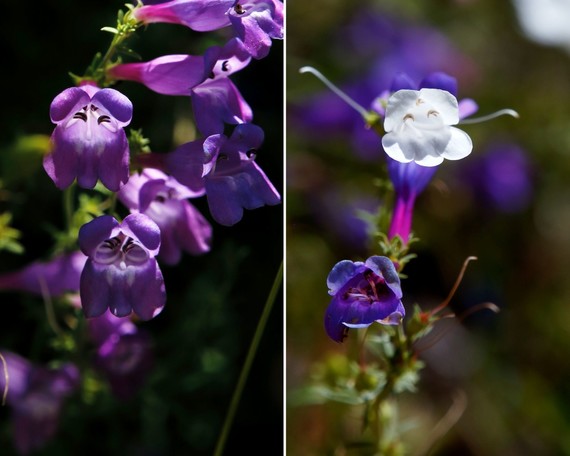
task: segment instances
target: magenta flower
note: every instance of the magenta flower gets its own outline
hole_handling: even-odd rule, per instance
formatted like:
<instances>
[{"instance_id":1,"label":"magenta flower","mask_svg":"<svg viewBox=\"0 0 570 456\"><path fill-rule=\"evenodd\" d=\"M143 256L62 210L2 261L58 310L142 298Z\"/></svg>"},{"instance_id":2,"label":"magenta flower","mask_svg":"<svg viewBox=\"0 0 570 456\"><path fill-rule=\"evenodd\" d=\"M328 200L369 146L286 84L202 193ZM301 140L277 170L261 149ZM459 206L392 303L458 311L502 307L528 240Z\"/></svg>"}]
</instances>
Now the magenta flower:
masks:
<instances>
[{"instance_id":1,"label":"magenta flower","mask_svg":"<svg viewBox=\"0 0 570 456\"><path fill-rule=\"evenodd\" d=\"M94 365L107 379L114 395L123 400L129 400L144 383L154 364L154 357L151 337L148 333L140 329L127 317L120 318L107 311L102 315L88 320L88 328L90 337L96 348Z\"/></svg>"},{"instance_id":2,"label":"magenta flower","mask_svg":"<svg viewBox=\"0 0 570 456\"><path fill-rule=\"evenodd\" d=\"M254 209L267 205L277 205L280 201L280 195L264 173L255 162L255 150L261 146L264 136L260 127L252 124L239 124L234 130L230 138L220 135L212 135L204 141L195 141L183 145L167 155L165 165L167 169L179 182L192 188L205 187L208 204L212 217L220 224L230 226L241 220L244 209Z\"/></svg>"},{"instance_id":3,"label":"magenta flower","mask_svg":"<svg viewBox=\"0 0 570 456\"><path fill-rule=\"evenodd\" d=\"M46 172L58 188L65 189L76 179L79 186L85 188L93 188L99 179L110 191L118 191L121 184L127 182L129 175L129 151L127 138L123 128L130 123L132 115L132 105L129 99L114 89L100 89L90 84L66 89L53 100L50 107L50 118L56 126L51 138L53 148L50 154L45 156L43 164Z\"/></svg>"},{"instance_id":4,"label":"magenta flower","mask_svg":"<svg viewBox=\"0 0 570 456\"><path fill-rule=\"evenodd\" d=\"M60 255L47 262L35 262L27 266L20 270L0 275L0 290L12 290L23 291L39 295L46 293L50 296L59 296L67 292L75 292L79 291L79 279L87 258L82 252L77 251Z\"/></svg>"},{"instance_id":5,"label":"magenta flower","mask_svg":"<svg viewBox=\"0 0 570 456\"><path fill-rule=\"evenodd\" d=\"M283 39L283 2L276 0L252 0L240 2L236 0L174 0L154 5L146 5L133 11L136 19L144 23L154 23L158 22L180 24L201 32L216 30L225 27L232 26L234 35L241 40L251 56L257 59L265 57L268 53L273 39Z\"/></svg>"},{"instance_id":6,"label":"magenta flower","mask_svg":"<svg viewBox=\"0 0 570 456\"><path fill-rule=\"evenodd\" d=\"M66 398L74 393L79 385L79 371L75 365L67 363L56 369L50 369L36 365L16 354L3 350L2 354L6 361L8 374L7 403L11 407L12 435L14 445L19 454L26 455L43 448L55 435L57 431L60 417ZM1 374L0 379L0 391L4 392L6 385L5 375Z\"/></svg>"},{"instance_id":7,"label":"magenta flower","mask_svg":"<svg viewBox=\"0 0 570 456\"><path fill-rule=\"evenodd\" d=\"M147 62L119 64L112 67L108 70L108 75L114 79L135 81L145 85L150 89L160 94L176 96L190 96L193 88L207 81L221 77L226 77L245 67L250 62L251 57L244 48L242 43L236 39L232 39L222 47L214 46L208 48L203 56L183 55L165 55Z\"/></svg>"},{"instance_id":8,"label":"magenta flower","mask_svg":"<svg viewBox=\"0 0 570 456\"><path fill-rule=\"evenodd\" d=\"M380 256L372 256L364 262L355 262L348 260L341 261L334 266L327 279L329 294L333 297L325 313L325 328L329 337L337 342L342 342L346 336L349 328L362 328L370 326L374 322L393 325L399 324L405 315L405 310L401 301L402 295L399 277L392 262L389 258Z\"/></svg>"},{"instance_id":9,"label":"magenta flower","mask_svg":"<svg viewBox=\"0 0 570 456\"><path fill-rule=\"evenodd\" d=\"M82 252L89 257L81 275L80 284L81 303L86 317L90 318L100 316L108 309L118 317L128 316L133 312L143 320L148 320L156 316L164 307L166 296L163 277L155 258L160 248L160 228L145 214L131 214L120 223L111 216L101 216L82 226L79 232L78 241Z\"/></svg>"},{"instance_id":10,"label":"magenta flower","mask_svg":"<svg viewBox=\"0 0 570 456\"><path fill-rule=\"evenodd\" d=\"M195 255L201 254L209 251L211 245L212 227L202 215L187 199L203 195L205 191L195 192L182 185L172 177L165 174L161 171L153 169L145 169L142 173L131 175L128 183L122 187L118 194L119 199L133 212L139 212L148 216L159 226L161 234L161 244L158 257L168 264L176 264L180 260L182 251Z\"/></svg>"},{"instance_id":11,"label":"magenta flower","mask_svg":"<svg viewBox=\"0 0 570 456\"><path fill-rule=\"evenodd\" d=\"M388 237L391 239L397 235L401 238L404 243L408 242L410 237L414 207L416 198L426 187L433 177L438 167L428 167L419 165L413 162L407 163L402 163L387 157L387 166L390 179L394 187L395 195L395 201L388 233Z\"/></svg>"}]
</instances>

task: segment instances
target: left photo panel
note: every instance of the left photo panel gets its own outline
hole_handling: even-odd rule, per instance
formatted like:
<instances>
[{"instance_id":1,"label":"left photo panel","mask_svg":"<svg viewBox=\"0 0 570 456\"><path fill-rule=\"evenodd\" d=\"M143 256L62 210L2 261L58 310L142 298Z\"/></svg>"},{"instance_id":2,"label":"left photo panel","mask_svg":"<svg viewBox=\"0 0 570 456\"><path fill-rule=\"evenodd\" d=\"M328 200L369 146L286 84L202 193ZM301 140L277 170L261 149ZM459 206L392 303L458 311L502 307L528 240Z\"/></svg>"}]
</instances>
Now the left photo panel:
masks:
<instances>
[{"instance_id":1,"label":"left photo panel","mask_svg":"<svg viewBox=\"0 0 570 456\"><path fill-rule=\"evenodd\" d=\"M4 456L81 454L174 455L282 454L284 445L283 403L284 107L284 3L279 0L189 0L125 2L110 0L29 5L13 2L4 7L0 30L0 45L6 64L0 78L4 90L0 142L0 329L0 451ZM252 435L264 435L263 452L251 451Z\"/></svg>"}]
</instances>

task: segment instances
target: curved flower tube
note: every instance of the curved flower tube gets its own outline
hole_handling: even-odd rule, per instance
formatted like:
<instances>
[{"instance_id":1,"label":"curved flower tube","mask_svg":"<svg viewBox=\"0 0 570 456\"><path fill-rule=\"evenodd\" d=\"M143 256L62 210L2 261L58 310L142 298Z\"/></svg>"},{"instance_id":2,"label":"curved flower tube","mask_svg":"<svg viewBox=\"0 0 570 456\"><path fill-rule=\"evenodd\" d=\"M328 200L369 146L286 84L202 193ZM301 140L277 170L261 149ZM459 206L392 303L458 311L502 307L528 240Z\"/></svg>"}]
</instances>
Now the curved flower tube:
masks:
<instances>
[{"instance_id":1,"label":"curved flower tube","mask_svg":"<svg viewBox=\"0 0 570 456\"><path fill-rule=\"evenodd\" d=\"M143 320L150 320L161 312L165 304L166 296L163 277L155 258L160 248L160 228L145 214L131 214L120 223L111 216L101 216L82 226L79 232L78 241L82 252L89 257L80 278L80 294L82 307L87 318L100 316L108 309L116 316L121 317L128 316L133 312Z\"/></svg>"},{"instance_id":2,"label":"curved flower tube","mask_svg":"<svg viewBox=\"0 0 570 456\"><path fill-rule=\"evenodd\" d=\"M47 262L34 262L27 266L17 271L7 273L0 275L0 290L14 290L23 291L42 296L45 292L52 296L59 296L67 292L75 292L79 291L79 279L87 258L83 253L79 251L72 252L60 255Z\"/></svg>"},{"instance_id":3,"label":"curved flower tube","mask_svg":"<svg viewBox=\"0 0 570 456\"><path fill-rule=\"evenodd\" d=\"M348 260L341 261L334 266L327 279L329 294L333 297L325 313L324 323L327 334L333 341L342 342L346 336L349 328L362 328L370 326L374 322L392 325L399 324L405 315L405 310L401 301L402 295L399 277L392 262L389 258L381 256L372 256L364 262L355 262Z\"/></svg>"}]
</instances>

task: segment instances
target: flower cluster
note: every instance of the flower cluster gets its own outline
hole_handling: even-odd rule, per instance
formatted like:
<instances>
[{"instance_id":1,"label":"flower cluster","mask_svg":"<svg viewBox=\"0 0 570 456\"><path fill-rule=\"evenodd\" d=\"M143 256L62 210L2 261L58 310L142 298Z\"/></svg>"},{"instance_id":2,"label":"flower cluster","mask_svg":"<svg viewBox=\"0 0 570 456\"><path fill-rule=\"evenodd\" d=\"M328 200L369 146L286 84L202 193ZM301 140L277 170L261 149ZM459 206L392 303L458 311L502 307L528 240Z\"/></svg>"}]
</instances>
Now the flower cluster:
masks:
<instances>
[{"instance_id":1,"label":"flower cluster","mask_svg":"<svg viewBox=\"0 0 570 456\"><path fill-rule=\"evenodd\" d=\"M7 402L13 409L15 447L23 454L40 447L55 434L64 399L73 393L87 373L106 380L112 393L121 399L131 399L153 367L153 344L150 336L135 323L155 318L165 307L167 293L160 262L171 267L180 263L184 254L199 256L211 251L215 222L228 227L241 221L245 211L281 203L281 195L255 160L265 138L263 128L253 123L254 112L230 76L269 54L273 40L283 38L283 3L279 0L238 2L234 0L175 0L155 4L127 5L127 12L119 12L117 26L104 28L114 36L106 55L97 55L83 76L73 75L74 85L61 91L53 100L48 113L54 126L49 149L43 158L43 168L58 189L66 192L68 231L57 239L56 254L48 261L37 261L21 269L0 275L0 290L24 291L42 297L52 316L54 299L68 306L69 334L62 330L56 317L49 321L59 338L54 345L71 357L89 359L85 365L65 364L58 369L46 369L7 351L2 358L6 374L0 382L0 391L7 391ZM114 86L118 81L133 81L161 95L187 97L199 137L168 152L152 151L141 130L127 132L137 106ZM127 40L141 27L156 23L180 24L202 33L208 46L201 55L174 54L160 56L146 62L123 62L124 55L137 55L126 47ZM209 214L202 214L191 201L205 196ZM90 344L91 356L71 352L82 349L85 340ZM86 337L78 333L85 329Z\"/></svg>"}]
</instances>

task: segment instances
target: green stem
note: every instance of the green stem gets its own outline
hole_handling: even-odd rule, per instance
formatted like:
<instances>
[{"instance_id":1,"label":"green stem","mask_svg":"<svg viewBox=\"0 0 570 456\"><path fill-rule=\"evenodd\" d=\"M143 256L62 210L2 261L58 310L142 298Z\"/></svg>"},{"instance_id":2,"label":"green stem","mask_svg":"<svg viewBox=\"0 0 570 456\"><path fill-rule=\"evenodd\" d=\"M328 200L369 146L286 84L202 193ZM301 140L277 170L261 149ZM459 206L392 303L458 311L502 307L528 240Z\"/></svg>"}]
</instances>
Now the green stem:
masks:
<instances>
[{"instance_id":1,"label":"green stem","mask_svg":"<svg viewBox=\"0 0 570 456\"><path fill-rule=\"evenodd\" d=\"M236 412L238 407L241 396L254 358L268 319L282 281L283 273L283 264L282 262L276 275L271 289L267 299L252 340L243 366L227 412L223 427L215 447L214 456L221 456Z\"/></svg>"}]
</instances>

